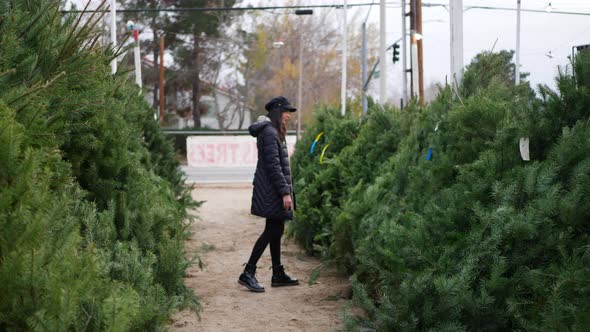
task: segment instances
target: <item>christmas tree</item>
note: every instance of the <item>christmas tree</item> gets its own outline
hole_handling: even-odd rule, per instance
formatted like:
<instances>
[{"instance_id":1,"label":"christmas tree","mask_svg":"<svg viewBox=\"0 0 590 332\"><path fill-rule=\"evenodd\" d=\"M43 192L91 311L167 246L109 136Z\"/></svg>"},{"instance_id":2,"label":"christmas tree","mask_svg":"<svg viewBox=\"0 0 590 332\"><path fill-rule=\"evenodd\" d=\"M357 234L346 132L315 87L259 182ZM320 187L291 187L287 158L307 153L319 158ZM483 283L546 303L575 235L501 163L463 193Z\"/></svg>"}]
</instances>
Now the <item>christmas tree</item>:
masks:
<instances>
[{"instance_id":1,"label":"christmas tree","mask_svg":"<svg viewBox=\"0 0 590 332\"><path fill-rule=\"evenodd\" d=\"M590 328L590 300L587 276L590 272L589 235L590 197L587 192L590 179L589 98L587 61L589 54L578 54L575 73L562 73L557 80L558 92L540 85L537 98L527 82L515 87L510 78L509 52L481 54L467 67L463 84L459 89L441 87L437 99L425 108L412 104L402 112L390 110L391 119L386 126L370 126L372 114L378 113L375 106L361 123L358 137L333 155L329 164L319 166L324 178L306 176L298 190L323 190L314 195L299 197L300 205L319 212L298 214L294 224L295 238L300 240L298 224L320 224L322 233L308 234L302 239L314 239L314 243L326 259L339 265L353 275L354 299L367 313L365 318L350 317L346 326L352 330L363 328L379 331L412 330L477 331L494 330L586 330ZM524 161L519 152L519 143L528 141L531 161ZM299 163L294 164L294 174L308 174L305 168L319 165ZM327 212L318 203L318 197L335 197ZM300 148L294 159L310 158ZM316 129L306 130L307 144ZM359 140L364 135L369 143Z\"/></svg>"},{"instance_id":2,"label":"christmas tree","mask_svg":"<svg viewBox=\"0 0 590 332\"><path fill-rule=\"evenodd\" d=\"M154 122L152 111L129 80L124 69L114 76L110 74L110 62L119 52L96 43L101 33L95 29L100 14L64 15L55 1L38 0L34 1L11 0L0 3L0 157L0 330L139 330L153 330L166 323L170 313L181 307L199 308L194 294L184 286L182 278L189 263L182 249L188 230L186 207L194 205L179 173L173 149Z\"/></svg>"}]
</instances>

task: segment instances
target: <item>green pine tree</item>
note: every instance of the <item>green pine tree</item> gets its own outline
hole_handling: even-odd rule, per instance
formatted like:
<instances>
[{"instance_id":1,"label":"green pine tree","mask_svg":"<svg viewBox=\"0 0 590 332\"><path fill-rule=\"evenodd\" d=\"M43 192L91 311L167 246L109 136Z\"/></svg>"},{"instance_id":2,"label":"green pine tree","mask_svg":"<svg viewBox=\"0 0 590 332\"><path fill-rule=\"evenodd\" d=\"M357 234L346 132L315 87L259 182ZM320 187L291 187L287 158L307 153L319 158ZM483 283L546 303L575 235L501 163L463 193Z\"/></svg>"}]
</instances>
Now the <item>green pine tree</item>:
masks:
<instances>
[{"instance_id":1,"label":"green pine tree","mask_svg":"<svg viewBox=\"0 0 590 332\"><path fill-rule=\"evenodd\" d=\"M536 97L526 82L516 87L511 82L510 52L480 54L467 68L464 83L458 94L447 87L440 90L438 98L425 109L411 105L401 113L392 111L388 126L378 126L369 118L360 122L359 134L345 146L335 151L327 165L316 165L305 149L298 149L294 158L294 173L300 192L307 193L297 202L308 210L299 213L293 228L294 236L309 249L311 243L322 248L326 258L353 273L354 301L366 310L367 318L349 317L346 326L351 330L362 328L383 331L430 330L434 331L563 330L582 331L589 328L588 274L590 269L588 250L590 205L587 192L590 170L589 105L586 64L588 55L580 53L576 61L576 76L563 72L558 78L558 92L541 85L538 89L540 98ZM521 161L517 147L522 136L530 138L531 162ZM308 131L330 130L319 125L328 120L324 119ZM342 119L333 116L331 128L337 128ZM300 144L311 145L311 135ZM314 221L322 226L309 227ZM365 139L372 143L368 148Z\"/></svg>"},{"instance_id":2,"label":"green pine tree","mask_svg":"<svg viewBox=\"0 0 590 332\"><path fill-rule=\"evenodd\" d=\"M182 247L188 234L189 219L185 208L195 205L184 185L172 147L159 130L152 117L152 111L129 81L124 69L112 77L109 64L116 52L98 46L99 33L95 28L99 15L85 15L90 18L84 23L75 15L61 16L57 2L43 0L29 1L14 0L0 3L0 128L0 242L0 330L139 330L156 330L166 323L171 312L183 307L199 309L194 294L182 282L189 263Z\"/></svg>"}]
</instances>

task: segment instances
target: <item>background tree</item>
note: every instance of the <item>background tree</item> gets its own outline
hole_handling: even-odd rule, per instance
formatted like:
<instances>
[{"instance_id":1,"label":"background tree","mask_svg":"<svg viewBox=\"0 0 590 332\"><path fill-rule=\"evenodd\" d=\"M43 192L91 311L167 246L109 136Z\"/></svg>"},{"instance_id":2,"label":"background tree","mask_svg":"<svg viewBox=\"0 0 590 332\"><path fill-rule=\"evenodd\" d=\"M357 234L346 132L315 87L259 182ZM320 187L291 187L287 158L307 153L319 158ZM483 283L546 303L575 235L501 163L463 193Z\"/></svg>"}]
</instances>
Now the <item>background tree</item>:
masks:
<instances>
[{"instance_id":1,"label":"background tree","mask_svg":"<svg viewBox=\"0 0 590 332\"><path fill-rule=\"evenodd\" d=\"M256 79L260 77L265 71L265 62L269 50L267 46L266 31L259 29L256 25L253 32L249 32L240 28L245 25L245 18L258 18L257 13L253 16L243 16L241 19L234 23L235 27L234 38L228 46L228 55L225 60L225 64L230 67L237 69L231 71L225 78L225 85L229 91L234 92L234 97L231 103L234 107L229 110L223 112L223 117L237 118L238 122L238 128L241 129L245 121L248 109L256 109L255 103L256 95ZM224 127L222 125L220 120L220 127ZM228 37L232 33L227 33Z\"/></svg>"},{"instance_id":2,"label":"background tree","mask_svg":"<svg viewBox=\"0 0 590 332\"><path fill-rule=\"evenodd\" d=\"M312 16L297 16L292 13L265 12L251 16L251 26L247 28L248 32L243 32L243 54L237 67L242 80L237 80L234 86L243 100L254 107L257 114L264 114L264 103L274 95L283 95L293 102L297 102L299 70L299 47L302 39L303 54L303 96L302 105L297 105L303 112L302 122L306 123L311 117L311 110L318 104L336 104L340 101L341 59L341 34L338 22L339 10L316 10ZM348 76L347 87L351 95L359 92L361 88L360 64L361 48L360 28L358 29L349 29L348 42ZM369 54L376 54L376 36L375 29L371 27L368 34ZM349 14L349 27L361 27L355 18L359 15ZM273 42L282 41L285 45L281 48L272 48ZM375 58L369 57L369 65ZM295 127L295 120L290 124Z\"/></svg>"},{"instance_id":3,"label":"background tree","mask_svg":"<svg viewBox=\"0 0 590 332\"><path fill-rule=\"evenodd\" d=\"M151 40L140 43L142 54L151 54L153 66L144 66L142 74L144 85L151 85L153 93L153 107L158 107L159 103L159 43L160 35L165 31L170 31L170 19L162 12L150 11L148 12L135 12L131 13L127 12L123 13L120 32L128 33L127 26L123 27L128 20L133 20L139 27L141 36L151 35ZM123 0L120 7L131 9L155 9L165 7L171 5L173 1L167 0L162 1L156 0ZM168 38L164 41L167 48L174 42L174 38L170 38L173 34L163 34ZM130 60L134 59L130 56Z\"/></svg>"},{"instance_id":4,"label":"background tree","mask_svg":"<svg viewBox=\"0 0 590 332\"><path fill-rule=\"evenodd\" d=\"M179 74L177 79L188 83L190 82L192 93L192 107L194 123L194 127L201 127L201 113L200 100L202 93L201 81L205 66L215 66L215 59L206 56L214 42L213 38L219 37L219 28L230 19L231 15L224 11L214 12L204 11L194 12L187 11L181 12L174 16L171 28L176 33L177 45L174 50L174 58L178 66L184 69ZM176 8L231 7L236 4L236 0L211 1L209 0L176 0L172 2Z\"/></svg>"},{"instance_id":5,"label":"background tree","mask_svg":"<svg viewBox=\"0 0 590 332\"><path fill-rule=\"evenodd\" d=\"M466 73L463 79L462 86L463 86L462 93L466 96L474 95L479 90L487 88L494 80L508 86L513 86L515 81L515 65L512 61L514 54L514 50L502 50L496 53L490 52L483 52L476 55L476 56L466 68ZM521 79L525 80L529 73L521 73Z\"/></svg>"}]
</instances>

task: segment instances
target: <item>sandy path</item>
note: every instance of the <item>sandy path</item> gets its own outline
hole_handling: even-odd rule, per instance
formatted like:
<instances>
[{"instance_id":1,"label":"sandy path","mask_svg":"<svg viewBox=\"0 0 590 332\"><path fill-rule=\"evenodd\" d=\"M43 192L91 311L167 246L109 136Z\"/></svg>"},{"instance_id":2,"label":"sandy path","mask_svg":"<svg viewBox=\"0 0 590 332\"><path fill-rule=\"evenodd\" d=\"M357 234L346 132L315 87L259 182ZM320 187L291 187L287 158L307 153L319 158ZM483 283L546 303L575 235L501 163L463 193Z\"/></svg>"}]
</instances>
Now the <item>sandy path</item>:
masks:
<instances>
[{"instance_id":1,"label":"sandy path","mask_svg":"<svg viewBox=\"0 0 590 332\"><path fill-rule=\"evenodd\" d=\"M312 269L319 265L319 261L304 254L301 249L290 240L282 243L282 261L288 273L300 280L301 286L270 288L271 263L268 247L258 264L257 278L266 288L266 293L253 293L237 283L237 278L243 269L242 264L247 261L254 243L264 227L264 220L249 215L251 192L251 185L226 185L219 187L209 185L197 187L193 194L194 199L207 201L200 209L199 215L202 219L193 225L193 236L187 245L187 250L199 253L206 266L205 270L201 271L196 264L189 271L189 276L184 282L198 294L202 308L200 321L191 312L181 312L173 316L169 330L175 331L331 331L338 328L341 323L339 315L342 306L347 301L341 297L347 293L348 281L330 270L324 271L316 283L308 287L307 283Z\"/></svg>"}]
</instances>

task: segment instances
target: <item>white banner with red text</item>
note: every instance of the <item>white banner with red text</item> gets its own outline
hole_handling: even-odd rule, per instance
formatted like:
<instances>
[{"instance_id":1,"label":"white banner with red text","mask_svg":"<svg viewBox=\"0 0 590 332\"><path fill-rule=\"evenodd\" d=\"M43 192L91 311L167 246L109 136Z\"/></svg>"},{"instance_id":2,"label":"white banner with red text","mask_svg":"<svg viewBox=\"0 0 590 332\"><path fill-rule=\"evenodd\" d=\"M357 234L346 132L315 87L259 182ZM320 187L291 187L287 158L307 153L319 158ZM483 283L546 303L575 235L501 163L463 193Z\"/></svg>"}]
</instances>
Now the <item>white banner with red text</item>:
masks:
<instances>
[{"instance_id":1,"label":"white banner with red text","mask_svg":"<svg viewBox=\"0 0 590 332\"><path fill-rule=\"evenodd\" d=\"M256 165L258 157L256 139L251 136L189 136L187 139L187 161L189 167L252 167ZM286 138L289 154L290 157L294 150L296 139L296 135L291 135Z\"/></svg>"}]
</instances>

